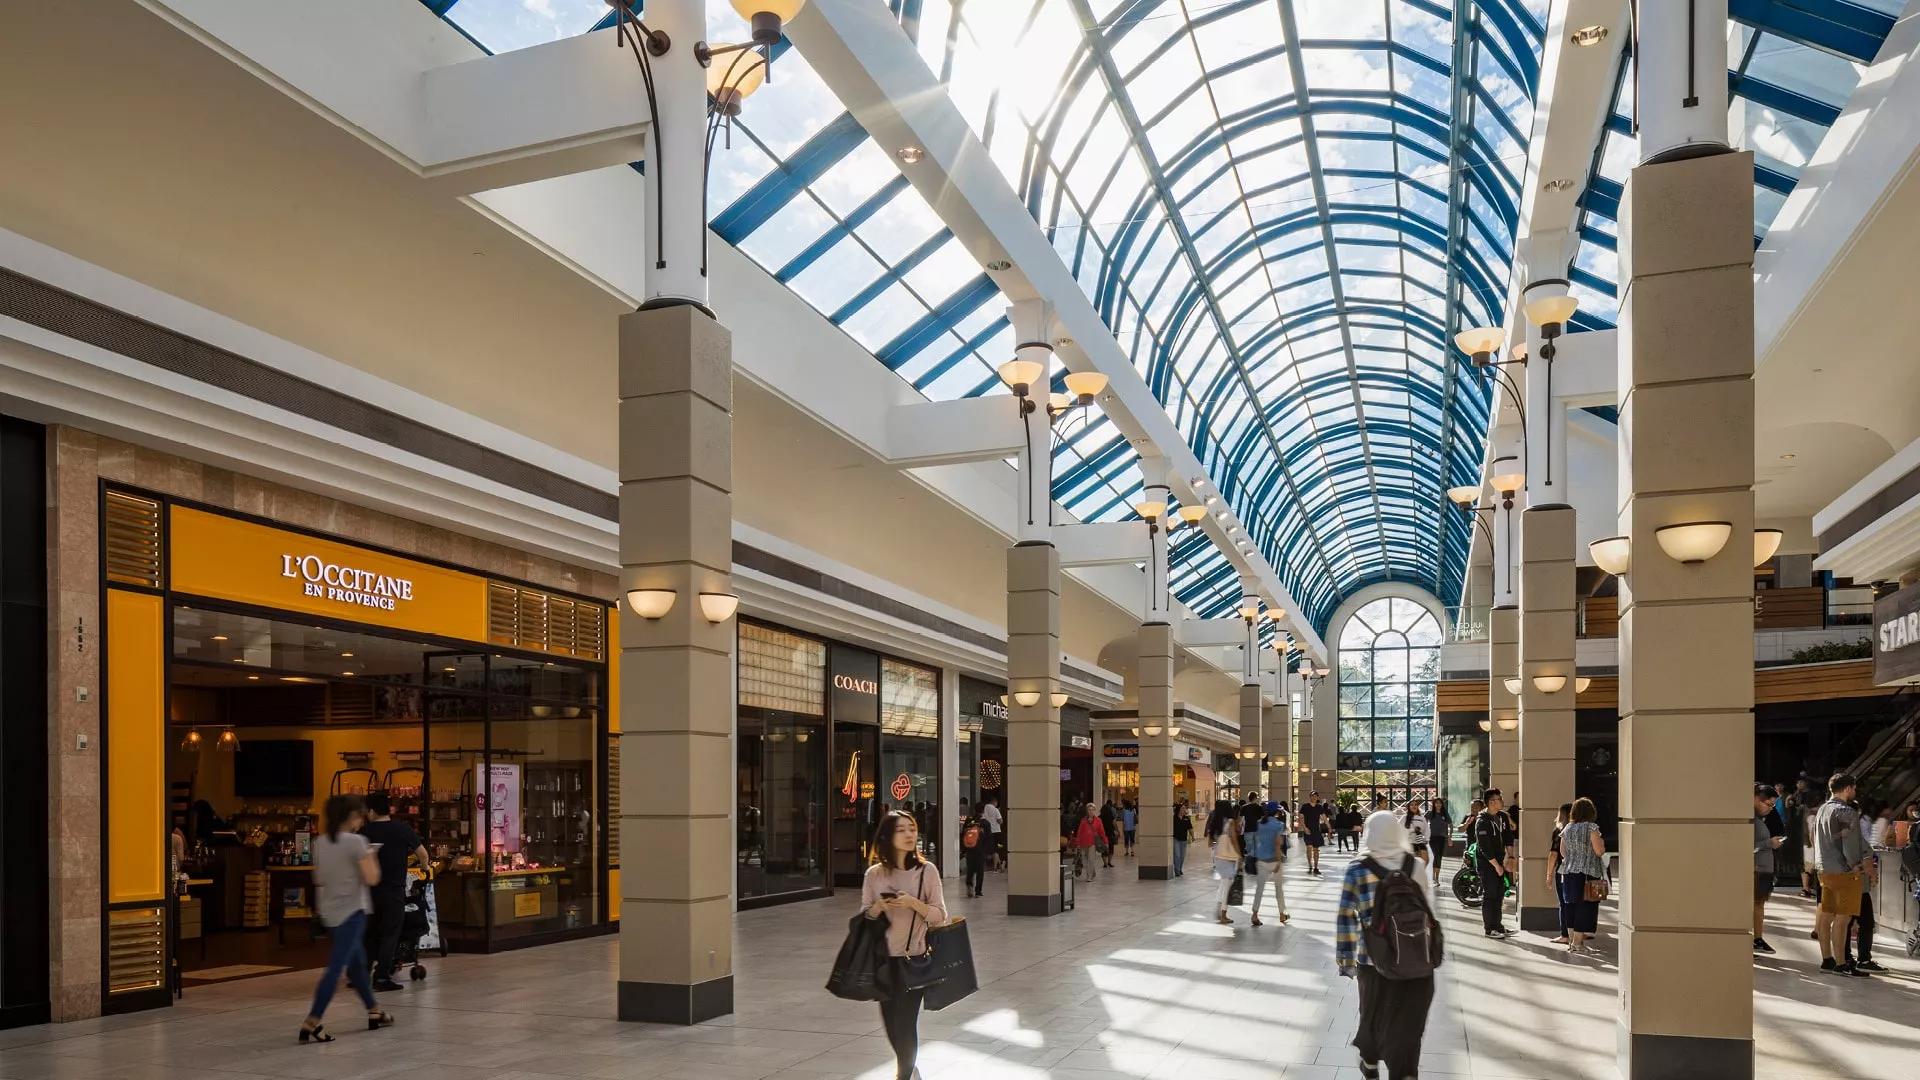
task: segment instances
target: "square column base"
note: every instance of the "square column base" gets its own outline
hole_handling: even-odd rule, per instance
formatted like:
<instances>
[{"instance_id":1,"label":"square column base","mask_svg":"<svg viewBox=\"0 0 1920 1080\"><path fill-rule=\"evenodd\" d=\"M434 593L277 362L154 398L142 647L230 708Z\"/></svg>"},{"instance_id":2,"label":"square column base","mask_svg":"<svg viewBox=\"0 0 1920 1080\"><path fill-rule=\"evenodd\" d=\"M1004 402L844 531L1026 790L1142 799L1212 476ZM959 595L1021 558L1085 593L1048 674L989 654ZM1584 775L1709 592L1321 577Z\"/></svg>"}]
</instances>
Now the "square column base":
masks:
<instances>
[{"instance_id":1,"label":"square column base","mask_svg":"<svg viewBox=\"0 0 1920 1080\"><path fill-rule=\"evenodd\" d=\"M1524 931L1546 931L1559 929L1559 908L1522 907L1519 911L1518 920L1520 929Z\"/></svg>"},{"instance_id":2,"label":"square column base","mask_svg":"<svg viewBox=\"0 0 1920 1080\"><path fill-rule=\"evenodd\" d=\"M1711 1076L1717 1080L1751 1080L1755 1076L1754 1043L1749 1040L1634 1033L1624 1023L1617 1025L1618 1067L1623 1080L1695 1080Z\"/></svg>"},{"instance_id":3,"label":"square column base","mask_svg":"<svg viewBox=\"0 0 1920 1080\"><path fill-rule=\"evenodd\" d=\"M617 1016L620 1021L671 1024L687 1026L733 1012L733 977L729 975L693 985L623 981L617 983Z\"/></svg>"},{"instance_id":4,"label":"square column base","mask_svg":"<svg viewBox=\"0 0 1920 1080\"><path fill-rule=\"evenodd\" d=\"M1139 880L1169 880L1172 876L1172 868L1168 866L1154 866L1142 865L1138 867Z\"/></svg>"},{"instance_id":5,"label":"square column base","mask_svg":"<svg viewBox=\"0 0 1920 1080\"><path fill-rule=\"evenodd\" d=\"M1058 892L1042 895L1018 895L1010 894L1007 899L1007 914L1013 916L1050 917L1059 914L1063 911L1063 898Z\"/></svg>"}]
</instances>

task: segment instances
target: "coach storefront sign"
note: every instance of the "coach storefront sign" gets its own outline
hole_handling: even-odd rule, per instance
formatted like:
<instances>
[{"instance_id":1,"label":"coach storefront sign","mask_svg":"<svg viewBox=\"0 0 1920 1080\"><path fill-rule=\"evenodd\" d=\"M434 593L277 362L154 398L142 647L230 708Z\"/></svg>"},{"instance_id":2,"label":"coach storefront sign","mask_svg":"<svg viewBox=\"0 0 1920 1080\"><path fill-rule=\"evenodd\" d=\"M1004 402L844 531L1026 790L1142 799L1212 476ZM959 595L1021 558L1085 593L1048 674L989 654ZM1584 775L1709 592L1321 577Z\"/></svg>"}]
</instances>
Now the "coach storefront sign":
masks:
<instances>
[{"instance_id":1,"label":"coach storefront sign","mask_svg":"<svg viewBox=\"0 0 1920 1080\"><path fill-rule=\"evenodd\" d=\"M880 659L878 654L850 646L834 643L829 646L828 667L832 717L836 723L878 724L880 720Z\"/></svg>"},{"instance_id":2,"label":"coach storefront sign","mask_svg":"<svg viewBox=\"0 0 1920 1080\"><path fill-rule=\"evenodd\" d=\"M1920 586L1910 586L1879 597L1875 602L1873 648L1875 684L1883 686L1920 682Z\"/></svg>"},{"instance_id":3,"label":"coach storefront sign","mask_svg":"<svg viewBox=\"0 0 1920 1080\"><path fill-rule=\"evenodd\" d=\"M469 641L488 641L488 586L486 578L345 543L176 504L169 507L169 586L174 592Z\"/></svg>"}]
</instances>

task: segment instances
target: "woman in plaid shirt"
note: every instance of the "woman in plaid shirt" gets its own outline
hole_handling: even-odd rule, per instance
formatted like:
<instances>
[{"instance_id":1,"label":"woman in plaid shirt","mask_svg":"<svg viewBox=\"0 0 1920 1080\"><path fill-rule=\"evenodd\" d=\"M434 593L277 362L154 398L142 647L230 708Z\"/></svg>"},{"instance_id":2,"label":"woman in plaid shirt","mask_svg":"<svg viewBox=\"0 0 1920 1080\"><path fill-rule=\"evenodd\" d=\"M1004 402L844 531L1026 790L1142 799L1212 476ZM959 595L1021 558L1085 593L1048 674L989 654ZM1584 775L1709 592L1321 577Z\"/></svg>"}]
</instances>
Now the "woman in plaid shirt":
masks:
<instances>
[{"instance_id":1,"label":"woman in plaid shirt","mask_svg":"<svg viewBox=\"0 0 1920 1080\"><path fill-rule=\"evenodd\" d=\"M1353 1043L1359 1054L1359 1069L1368 1080L1377 1080L1381 1062L1394 1080L1415 1077L1426 1019L1434 996L1434 978L1388 979L1375 972L1362 932L1372 919L1375 894L1384 875L1374 868L1403 869L1424 895L1429 914L1434 910L1431 885L1412 852L1407 831L1396 813L1378 810L1367 818L1362 836L1361 857L1352 862L1344 875L1336 922L1336 960L1341 976L1358 978L1360 1017Z\"/></svg>"}]
</instances>

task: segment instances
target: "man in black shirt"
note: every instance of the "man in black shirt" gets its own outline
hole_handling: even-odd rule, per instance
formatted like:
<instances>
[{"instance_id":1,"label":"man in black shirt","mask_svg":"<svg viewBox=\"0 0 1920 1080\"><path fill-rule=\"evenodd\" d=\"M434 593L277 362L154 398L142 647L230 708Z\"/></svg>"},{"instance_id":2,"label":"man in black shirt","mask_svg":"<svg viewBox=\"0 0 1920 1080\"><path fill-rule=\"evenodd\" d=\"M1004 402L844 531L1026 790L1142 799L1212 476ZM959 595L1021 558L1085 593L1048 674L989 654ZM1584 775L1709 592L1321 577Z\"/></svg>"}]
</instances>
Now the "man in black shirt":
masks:
<instances>
[{"instance_id":1,"label":"man in black shirt","mask_svg":"<svg viewBox=\"0 0 1920 1080\"><path fill-rule=\"evenodd\" d=\"M1308 865L1307 872L1311 875L1320 875L1319 856L1325 830L1329 824L1329 809L1316 792L1301 806L1300 814Z\"/></svg>"},{"instance_id":2,"label":"man in black shirt","mask_svg":"<svg viewBox=\"0 0 1920 1080\"><path fill-rule=\"evenodd\" d=\"M373 910L366 927L366 949L372 968L374 990L396 991L404 988L393 979L395 958L403 920L402 913L407 883L406 867L409 856L417 856L423 868L427 864L428 856L421 839L408 824L391 819L391 797L384 791L372 791L366 797L369 819L360 832L374 848L380 869L380 882L370 889Z\"/></svg>"},{"instance_id":3,"label":"man in black shirt","mask_svg":"<svg viewBox=\"0 0 1920 1080\"><path fill-rule=\"evenodd\" d=\"M1490 788L1484 793L1485 810L1474 819L1472 840L1476 846L1477 862L1476 870L1481 882L1483 925L1487 937L1507 938L1511 934L1502 924L1507 868L1508 822L1503 810L1504 804L1500 790Z\"/></svg>"}]
</instances>

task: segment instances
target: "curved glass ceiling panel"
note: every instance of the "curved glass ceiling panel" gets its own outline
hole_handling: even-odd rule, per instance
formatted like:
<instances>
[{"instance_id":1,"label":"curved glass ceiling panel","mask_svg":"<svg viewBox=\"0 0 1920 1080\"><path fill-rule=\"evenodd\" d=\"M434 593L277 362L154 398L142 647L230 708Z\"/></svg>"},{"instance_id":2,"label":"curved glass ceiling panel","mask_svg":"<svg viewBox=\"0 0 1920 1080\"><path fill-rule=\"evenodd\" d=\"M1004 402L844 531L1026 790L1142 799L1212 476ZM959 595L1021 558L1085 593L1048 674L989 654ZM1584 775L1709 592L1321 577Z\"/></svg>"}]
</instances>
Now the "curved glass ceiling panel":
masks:
<instances>
[{"instance_id":1,"label":"curved glass ceiling panel","mask_svg":"<svg viewBox=\"0 0 1920 1080\"><path fill-rule=\"evenodd\" d=\"M1241 0L1201 5L1170 0L906 0L950 33L945 51L919 46L967 118L1269 559L1316 625L1352 590L1372 580L1404 580L1440 593L1457 589L1464 566L1468 524L1444 512L1443 490L1471 476L1488 416L1484 387L1452 377L1447 341L1459 326L1499 319L1508 277L1545 3L1499 0L1460 6L1420 0Z\"/></svg>"}]
</instances>

